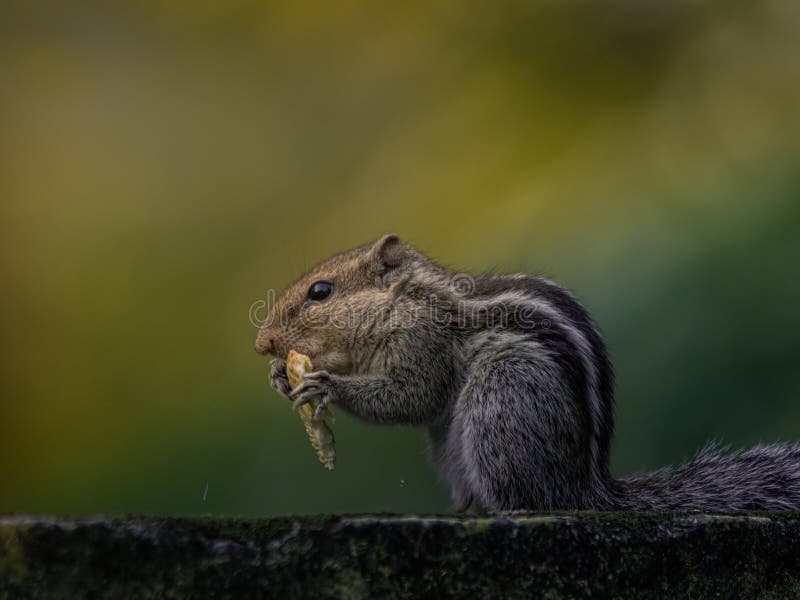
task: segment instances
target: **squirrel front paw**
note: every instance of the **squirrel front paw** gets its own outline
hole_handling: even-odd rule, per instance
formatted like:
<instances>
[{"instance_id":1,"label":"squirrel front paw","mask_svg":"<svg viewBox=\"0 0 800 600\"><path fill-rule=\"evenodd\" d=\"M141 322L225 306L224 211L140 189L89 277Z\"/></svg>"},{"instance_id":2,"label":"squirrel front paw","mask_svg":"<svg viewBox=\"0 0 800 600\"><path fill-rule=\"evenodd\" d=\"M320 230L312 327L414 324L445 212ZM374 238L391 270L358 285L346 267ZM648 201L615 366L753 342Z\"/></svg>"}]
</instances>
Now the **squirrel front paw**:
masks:
<instances>
[{"instance_id":1,"label":"squirrel front paw","mask_svg":"<svg viewBox=\"0 0 800 600\"><path fill-rule=\"evenodd\" d=\"M304 375L302 383L289 392L289 397L294 400L293 407L295 410L316 398L318 398L314 405L314 418L318 418L324 411L329 403L335 400L335 388L334 381L330 374L326 371L315 371Z\"/></svg>"},{"instance_id":2,"label":"squirrel front paw","mask_svg":"<svg viewBox=\"0 0 800 600\"><path fill-rule=\"evenodd\" d=\"M291 389L286 372L286 362L284 359L276 358L270 362L269 380L271 387L277 391L282 395L288 398Z\"/></svg>"}]
</instances>

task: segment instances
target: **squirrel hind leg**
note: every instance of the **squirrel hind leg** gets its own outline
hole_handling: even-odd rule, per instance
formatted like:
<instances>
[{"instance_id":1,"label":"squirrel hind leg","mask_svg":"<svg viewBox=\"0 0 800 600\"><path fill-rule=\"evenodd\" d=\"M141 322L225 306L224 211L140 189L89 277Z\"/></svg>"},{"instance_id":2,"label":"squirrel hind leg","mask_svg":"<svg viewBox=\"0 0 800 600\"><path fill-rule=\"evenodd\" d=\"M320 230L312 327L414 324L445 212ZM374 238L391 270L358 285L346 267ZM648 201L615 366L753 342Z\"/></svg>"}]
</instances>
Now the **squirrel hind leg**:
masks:
<instances>
[{"instance_id":1,"label":"squirrel hind leg","mask_svg":"<svg viewBox=\"0 0 800 600\"><path fill-rule=\"evenodd\" d=\"M466 469L463 457L463 448L461 432L461 424L457 414L447 427L430 430L432 462L438 470L441 477L450 487L452 503L451 510L456 513L472 513L476 512L478 504L468 482Z\"/></svg>"},{"instance_id":2,"label":"squirrel hind leg","mask_svg":"<svg viewBox=\"0 0 800 600\"><path fill-rule=\"evenodd\" d=\"M588 486L588 470L581 467L586 450L582 445L586 438L576 426L579 401L564 384L554 364L545 365L529 359L505 359L492 361L484 365L463 390L458 400L456 417L460 422L463 459L470 488L477 504L483 511L575 509L584 507L585 490Z\"/></svg>"},{"instance_id":3,"label":"squirrel hind leg","mask_svg":"<svg viewBox=\"0 0 800 600\"><path fill-rule=\"evenodd\" d=\"M474 506L476 505L474 497L470 496L466 496L458 499L454 499L454 503L452 509L453 512L461 514L468 514L477 510Z\"/></svg>"}]
</instances>

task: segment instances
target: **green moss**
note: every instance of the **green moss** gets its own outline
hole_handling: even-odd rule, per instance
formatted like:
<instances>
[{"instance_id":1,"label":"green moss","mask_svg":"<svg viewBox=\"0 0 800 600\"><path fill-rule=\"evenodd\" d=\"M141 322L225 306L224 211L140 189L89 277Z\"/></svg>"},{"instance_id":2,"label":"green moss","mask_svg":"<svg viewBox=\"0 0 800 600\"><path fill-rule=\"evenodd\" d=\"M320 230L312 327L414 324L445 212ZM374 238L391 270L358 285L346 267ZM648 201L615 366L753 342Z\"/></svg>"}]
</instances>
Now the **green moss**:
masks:
<instances>
[{"instance_id":1,"label":"green moss","mask_svg":"<svg viewBox=\"0 0 800 600\"><path fill-rule=\"evenodd\" d=\"M348 569L340 572L335 582L330 585L330 593L343 600L362 600L370 597L367 584L362 574L356 570Z\"/></svg>"},{"instance_id":2,"label":"green moss","mask_svg":"<svg viewBox=\"0 0 800 600\"><path fill-rule=\"evenodd\" d=\"M275 518L178 518L50 519L0 518L0 573L0 592L13 596L21 584L28 597L96 595L110 597L157 597L196 594L228 597L249 596L268 590L270 595L364 598L390 594L398 597L483 595L565 597L616 596L654 597L675 596L702 597L712 592L793 596L800 588L800 518L795 514L602 513L518 513L478 516L428 515L364 515Z\"/></svg>"},{"instance_id":3,"label":"green moss","mask_svg":"<svg viewBox=\"0 0 800 600\"><path fill-rule=\"evenodd\" d=\"M24 536L25 524L20 524L19 526L11 525L7 525L0 523L0 582L7 580L14 584L22 584L27 575L27 569L24 550L19 538L22 533Z\"/></svg>"}]
</instances>

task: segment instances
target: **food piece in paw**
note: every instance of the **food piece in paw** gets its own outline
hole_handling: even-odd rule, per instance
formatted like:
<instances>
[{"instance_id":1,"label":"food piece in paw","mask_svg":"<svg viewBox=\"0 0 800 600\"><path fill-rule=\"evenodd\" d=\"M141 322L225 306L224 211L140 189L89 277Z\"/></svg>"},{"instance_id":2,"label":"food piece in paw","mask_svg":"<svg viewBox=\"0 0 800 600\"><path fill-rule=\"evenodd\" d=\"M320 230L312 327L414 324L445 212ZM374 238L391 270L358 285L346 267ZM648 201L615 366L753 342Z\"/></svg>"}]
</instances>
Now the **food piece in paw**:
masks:
<instances>
[{"instance_id":1,"label":"food piece in paw","mask_svg":"<svg viewBox=\"0 0 800 600\"><path fill-rule=\"evenodd\" d=\"M318 417L314 417L315 406L312 406L313 401L300 406L297 411L304 425L310 441L321 463L329 470L333 469L336 457L334 436L332 431L325 421L325 416L330 416L330 412L325 408ZM304 374L312 371L312 364L310 358L291 349L288 353L286 371L288 380L293 390L302 383Z\"/></svg>"}]
</instances>

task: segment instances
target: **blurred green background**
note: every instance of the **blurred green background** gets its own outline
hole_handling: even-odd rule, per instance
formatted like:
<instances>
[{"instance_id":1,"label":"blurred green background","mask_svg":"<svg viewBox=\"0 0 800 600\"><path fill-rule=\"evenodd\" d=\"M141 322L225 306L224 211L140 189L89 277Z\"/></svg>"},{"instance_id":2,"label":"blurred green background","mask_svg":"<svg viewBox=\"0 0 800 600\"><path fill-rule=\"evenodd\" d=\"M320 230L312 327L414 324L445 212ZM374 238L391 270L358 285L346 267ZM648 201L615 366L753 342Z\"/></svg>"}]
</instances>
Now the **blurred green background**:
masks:
<instances>
[{"instance_id":1,"label":"blurred green background","mask_svg":"<svg viewBox=\"0 0 800 600\"><path fill-rule=\"evenodd\" d=\"M800 438L800 280L800 7L795 0L644 3L631 0L604 2L408 2L392 5L354 0L336 3L260 2L1 3L0 8L0 251L0 511L41 512L239 513L259 515L337 511L444 511L448 494L427 464L424 431L366 426L340 414L336 427L340 462L331 474L318 465L297 418L267 385L267 361L254 353L249 307L329 254L393 231L455 269L542 272L574 290L593 312L609 344L618 375L617 428L612 467L620 474L682 461L712 437L735 446Z\"/></svg>"}]
</instances>

